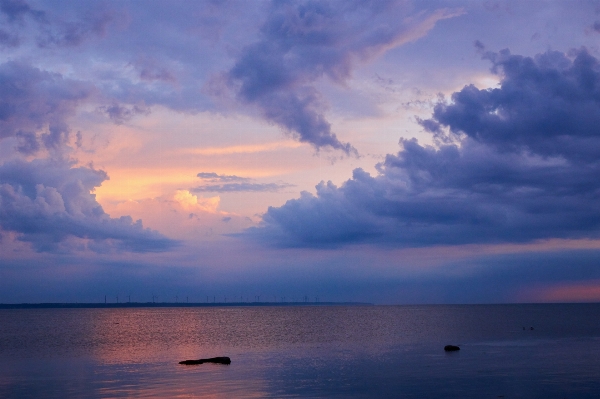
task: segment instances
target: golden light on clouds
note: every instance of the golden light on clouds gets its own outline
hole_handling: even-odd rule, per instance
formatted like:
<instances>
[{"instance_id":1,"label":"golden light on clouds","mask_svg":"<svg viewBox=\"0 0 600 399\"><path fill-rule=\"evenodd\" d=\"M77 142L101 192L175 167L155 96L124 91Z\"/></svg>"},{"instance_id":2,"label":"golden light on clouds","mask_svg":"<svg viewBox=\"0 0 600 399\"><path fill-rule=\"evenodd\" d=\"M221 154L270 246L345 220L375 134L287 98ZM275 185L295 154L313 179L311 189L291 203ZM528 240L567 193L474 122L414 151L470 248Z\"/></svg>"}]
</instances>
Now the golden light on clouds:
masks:
<instances>
[{"instance_id":1,"label":"golden light on clouds","mask_svg":"<svg viewBox=\"0 0 600 399\"><path fill-rule=\"evenodd\" d=\"M133 169L119 169L115 168L109 170L110 179L103 182L101 186L95 189L95 193L99 202L108 201L117 201L159 197L166 193L175 191L179 187L186 187L192 185L196 179L196 170L165 169L147 169L143 168Z\"/></svg>"},{"instance_id":2,"label":"golden light on clouds","mask_svg":"<svg viewBox=\"0 0 600 399\"><path fill-rule=\"evenodd\" d=\"M176 201L181 205L183 209L190 211L198 210L212 213L216 213L220 202L220 197L218 196L205 198L196 196L192 194L187 190L177 190L174 196L175 201Z\"/></svg>"}]
</instances>

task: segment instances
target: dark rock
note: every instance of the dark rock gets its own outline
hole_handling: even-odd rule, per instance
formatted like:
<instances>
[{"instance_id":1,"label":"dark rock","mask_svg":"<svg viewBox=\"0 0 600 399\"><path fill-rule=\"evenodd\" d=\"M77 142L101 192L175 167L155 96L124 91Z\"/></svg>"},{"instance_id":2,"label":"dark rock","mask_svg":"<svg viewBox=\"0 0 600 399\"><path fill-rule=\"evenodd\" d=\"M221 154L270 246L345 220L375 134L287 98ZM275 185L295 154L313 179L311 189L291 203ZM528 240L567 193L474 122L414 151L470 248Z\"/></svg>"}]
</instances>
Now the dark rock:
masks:
<instances>
[{"instance_id":1,"label":"dark rock","mask_svg":"<svg viewBox=\"0 0 600 399\"><path fill-rule=\"evenodd\" d=\"M453 345L446 345L444 348L444 350L448 352L449 351L456 351L460 350L460 347Z\"/></svg>"},{"instance_id":2,"label":"dark rock","mask_svg":"<svg viewBox=\"0 0 600 399\"><path fill-rule=\"evenodd\" d=\"M211 358L202 359L194 360L186 360L179 362L179 364L188 365L194 365L206 363L210 363L223 364L230 365L231 361L229 357L215 357Z\"/></svg>"}]
</instances>

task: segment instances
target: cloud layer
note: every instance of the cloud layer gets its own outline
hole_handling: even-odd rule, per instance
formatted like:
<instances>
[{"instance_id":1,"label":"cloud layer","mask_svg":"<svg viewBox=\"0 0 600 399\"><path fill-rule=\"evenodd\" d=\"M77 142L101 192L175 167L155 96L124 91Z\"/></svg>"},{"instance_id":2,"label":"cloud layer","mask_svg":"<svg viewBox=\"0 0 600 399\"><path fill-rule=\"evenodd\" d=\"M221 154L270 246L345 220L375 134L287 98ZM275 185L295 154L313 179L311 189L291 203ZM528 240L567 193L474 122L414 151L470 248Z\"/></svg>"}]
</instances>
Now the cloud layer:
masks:
<instances>
[{"instance_id":1,"label":"cloud layer","mask_svg":"<svg viewBox=\"0 0 600 399\"><path fill-rule=\"evenodd\" d=\"M421 121L422 126L436 137L437 147L420 145L416 140L401 140L402 150L378 165L379 175L374 177L360 169L355 170L352 178L339 187L330 183L317 185L317 196L306 193L278 208L271 207L265 215L261 227L248 230L247 234L284 246L322 246L364 242L388 243L397 246L423 246L441 244L520 242L549 238L598 237L600 230L600 175L600 63L583 48L566 53L550 52L531 57L512 55L508 50L484 55L492 64L492 71L501 77L500 88L482 90L470 85L453 94L450 102L442 101L437 104L430 119Z\"/></svg>"},{"instance_id":2,"label":"cloud layer","mask_svg":"<svg viewBox=\"0 0 600 399\"><path fill-rule=\"evenodd\" d=\"M23 0L1 0L0 5L0 48L18 59L25 53L34 65L63 64L65 56L72 60L68 68L70 75L94 82L99 109L117 124L124 123L136 115L149 113L152 106L163 106L179 112L197 112L211 110L247 112L251 108L267 121L283 128L299 141L311 144L316 149L327 148L357 155L354 146L337 138L326 116L329 102L318 88L324 80L344 88L357 66L370 62L390 49L423 37L440 20L460 15L462 10L437 9L416 11L410 3L403 0L388 0L376 2L350 1L341 3L333 1L274 1L256 6L233 1L209 3L199 6L189 3L60 3L40 1L30 4ZM222 105L222 97L227 97L226 106ZM228 97L233 93L232 105Z\"/></svg>"}]
</instances>

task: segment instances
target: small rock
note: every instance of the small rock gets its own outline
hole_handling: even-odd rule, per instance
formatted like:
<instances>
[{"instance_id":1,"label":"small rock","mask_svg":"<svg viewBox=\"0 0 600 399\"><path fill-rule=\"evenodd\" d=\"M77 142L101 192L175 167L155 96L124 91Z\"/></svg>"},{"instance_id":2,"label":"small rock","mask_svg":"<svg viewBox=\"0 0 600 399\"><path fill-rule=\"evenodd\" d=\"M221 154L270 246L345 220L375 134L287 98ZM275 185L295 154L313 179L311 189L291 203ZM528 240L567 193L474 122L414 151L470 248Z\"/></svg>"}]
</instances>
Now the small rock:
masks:
<instances>
[{"instance_id":1,"label":"small rock","mask_svg":"<svg viewBox=\"0 0 600 399\"><path fill-rule=\"evenodd\" d=\"M179 364L188 365L194 365L206 363L210 363L223 364L230 365L231 361L229 357L215 357L211 358L202 359L194 360L186 360L179 362Z\"/></svg>"},{"instance_id":2,"label":"small rock","mask_svg":"<svg viewBox=\"0 0 600 399\"><path fill-rule=\"evenodd\" d=\"M456 351L460 350L460 347L453 345L446 345L444 348L444 350L448 352L449 351Z\"/></svg>"}]
</instances>

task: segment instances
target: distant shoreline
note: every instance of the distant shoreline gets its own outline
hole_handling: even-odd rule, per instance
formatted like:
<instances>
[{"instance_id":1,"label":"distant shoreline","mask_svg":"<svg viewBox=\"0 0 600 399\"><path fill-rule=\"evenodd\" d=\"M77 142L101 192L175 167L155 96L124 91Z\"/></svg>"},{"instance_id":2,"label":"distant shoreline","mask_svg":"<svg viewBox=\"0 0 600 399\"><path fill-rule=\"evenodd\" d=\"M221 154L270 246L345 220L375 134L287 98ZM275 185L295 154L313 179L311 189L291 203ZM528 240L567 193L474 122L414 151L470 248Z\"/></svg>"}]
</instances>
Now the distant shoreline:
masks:
<instances>
[{"instance_id":1,"label":"distant shoreline","mask_svg":"<svg viewBox=\"0 0 600 399\"><path fill-rule=\"evenodd\" d=\"M185 302L177 303L169 303L165 302L161 303L145 302L126 302L124 303L31 303L9 304L0 304L0 309L33 309L88 308L163 308L170 308L175 307L179 308L194 307L236 307L293 306L300 306L304 307L309 306L374 306L374 303L352 302L252 302L202 303L189 303Z\"/></svg>"}]
</instances>

